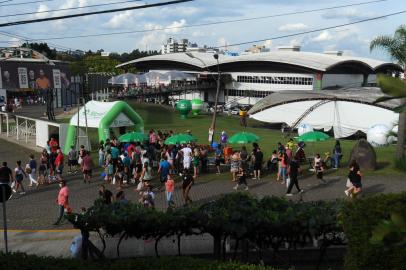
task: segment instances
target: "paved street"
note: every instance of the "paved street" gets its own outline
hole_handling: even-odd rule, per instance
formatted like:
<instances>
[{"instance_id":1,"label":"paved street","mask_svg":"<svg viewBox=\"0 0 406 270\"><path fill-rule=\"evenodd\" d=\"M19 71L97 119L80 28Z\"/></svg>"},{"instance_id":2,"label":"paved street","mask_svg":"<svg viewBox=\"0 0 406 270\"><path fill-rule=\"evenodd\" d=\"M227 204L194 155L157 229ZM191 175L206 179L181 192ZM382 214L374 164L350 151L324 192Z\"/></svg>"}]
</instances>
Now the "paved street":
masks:
<instances>
[{"instance_id":1,"label":"paved street","mask_svg":"<svg viewBox=\"0 0 406 270\"><path fill-rule=\"evenodd\" d=\"M52 229L73 228L66 222L59 226L53 226L57 213L57 208L55 201L59 187L55 184L38 188L29 189L25 195L15 195L7 204L8 224L10 229ZM300 180L301 187L305 189L305 194L292 196L293 200L302 199L306 201L313 200L326 200L345 197L343 192L346 181L346 175L332 174L325 177L327 184L320 185L314 176L310 176ZM70 203L74 211L79 211L80 207L90 207L98 195L98 187L103 181L96 177L91 184L84 184L81 179L81 175L67 175L65 178L70 189ZM206 181L197 181L191 191L191 198L197 203L202 203L214 199L223 194L235 191L231 188L235 185L230 180L230 173L224 173L224 180L218 180L218 176L211 175L217 180L210 180L211 176L206 176ZM367 177L364 181L364 193L400 192L406 190L406 185L402 177L375 177ZM250 192L259 196L270 195L283 196L286 191L286 187L274 181L274 176L259 180L249 180ZM29 150L0 139L0 161L7 160L13 169L15 161L19 159L25 163L28 159ZM157 193L156 204L159 209L166 209L164 192ZM133 190L134 186L125 188L126 197L132 201L137 201L137 195ZM175 193L175 202L178 207L183 204L179 186ZM108 186L111 191L116 192L116 187ZM101 171L97 171L94 176L99 176ZM24 180L24 185L28 186L28 180Z\"/></svg>"}]
</instances>

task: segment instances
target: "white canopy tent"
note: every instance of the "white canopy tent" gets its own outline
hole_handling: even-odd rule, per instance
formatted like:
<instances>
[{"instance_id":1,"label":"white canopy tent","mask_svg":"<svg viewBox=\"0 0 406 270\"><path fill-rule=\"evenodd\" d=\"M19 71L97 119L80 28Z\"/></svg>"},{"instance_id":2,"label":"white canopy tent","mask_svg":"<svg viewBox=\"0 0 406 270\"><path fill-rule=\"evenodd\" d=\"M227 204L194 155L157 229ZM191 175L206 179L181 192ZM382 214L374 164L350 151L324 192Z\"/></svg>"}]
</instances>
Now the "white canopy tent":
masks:
<instances>
[{"instance_id":1,"label":"white canopy tent","mask_svg":"<svg viewBox=\"0 0 406 270\"><path fill-rule=\"evenodd\" d=\"M377 105L372 103L379 97L383 95L379 89L374 88L359 90L345 90L314 92L315 91L304 91L300 93L289 91L283 91L274 93L260 101L249 111L250 117L260 121L271 123L285 123L292 127L301 124L309 124L315 129L321 129L325 131L329 131L333 128L335 138L344 138L352 135L359 131L366 132L373 126L379 124L383 124L392 129L396 124L398 120L398 114L390 109L397 106L397 101L390 101Z\"/></svg>"}]
</instances>

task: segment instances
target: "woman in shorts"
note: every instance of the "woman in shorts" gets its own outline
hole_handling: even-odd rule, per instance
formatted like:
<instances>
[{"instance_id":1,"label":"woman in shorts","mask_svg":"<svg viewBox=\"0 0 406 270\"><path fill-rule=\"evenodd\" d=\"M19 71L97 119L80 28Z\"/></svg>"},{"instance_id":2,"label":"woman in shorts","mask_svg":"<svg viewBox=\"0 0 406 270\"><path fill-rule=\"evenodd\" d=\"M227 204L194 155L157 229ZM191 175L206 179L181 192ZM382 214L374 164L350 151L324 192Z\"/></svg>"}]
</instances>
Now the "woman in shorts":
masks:
<instances>
[{"instance_id":1,"label":"woman in shorts","mask_svg":"<svg viewBox=\"0 0 406 270\"><path fill-rule=\"evenodd\" d=\"M25 194L25 192L24 188L22 184L24 177L27 177L26 173L25 173L23 168L21 166L21 162L20 160L16 162L16 168L14 169L16 185L15 183L15 189L13 189L14 194L15 193L18 192L19 188L22 191L18 194Z\"/></svg>"}]
</instances>

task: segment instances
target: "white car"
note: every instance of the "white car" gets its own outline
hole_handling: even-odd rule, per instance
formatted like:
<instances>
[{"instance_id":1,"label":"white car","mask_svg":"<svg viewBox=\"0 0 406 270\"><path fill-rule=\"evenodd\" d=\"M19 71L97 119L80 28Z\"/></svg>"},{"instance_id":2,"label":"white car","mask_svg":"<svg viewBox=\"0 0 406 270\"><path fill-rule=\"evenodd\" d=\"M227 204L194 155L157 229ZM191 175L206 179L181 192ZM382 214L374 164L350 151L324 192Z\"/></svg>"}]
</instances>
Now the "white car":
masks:
<instances>
[{"instance_id":1,"label":"white car","mask_svg":"<svg viewBox=\"0 0 406 270\"><path fill-rule=\"evenodd\" d=\"M231 111L231 115L238 115L239 113L239 109L232 109Z\"/></svg>"}]
</instances>

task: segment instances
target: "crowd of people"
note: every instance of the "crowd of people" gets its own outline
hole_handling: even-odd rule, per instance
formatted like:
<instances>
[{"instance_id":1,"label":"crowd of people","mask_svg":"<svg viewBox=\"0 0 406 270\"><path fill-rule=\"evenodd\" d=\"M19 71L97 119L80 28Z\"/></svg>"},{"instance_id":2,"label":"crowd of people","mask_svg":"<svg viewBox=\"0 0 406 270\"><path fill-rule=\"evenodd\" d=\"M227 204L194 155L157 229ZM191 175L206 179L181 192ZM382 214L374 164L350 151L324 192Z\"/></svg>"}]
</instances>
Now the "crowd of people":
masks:
<instances>
[{"instance_id":1,"label":"crowd of people","mask_svg":"<svg viewBox=\"0 0 406 270\"><path fill-rule=\"evenodd\" d=\"M97 165L93 160L90 152L82 145L77 152L73 145L67 156L67 174L81 173L85 184L91 183L95 169L101 169L99 194L104 203L109 204L115 201L122 203L127 203L123 188L133 185L140 203L146 207L155 207L155 193L164 190L166 194L167 208L174 207L175 180L180 179L184 204L191 204L190 191L194 183L202 173L208 173L212 166L218 175L224 173L224 168L229 168L231 179L235 184L234 189L250 189L247 182L249 178L259 181L265 172L276 176L276 181L287 186L286 196L292 196L292 190L295 186L299 194L304 191L299 185L298 178L301 172L301 166L309 162L304 150L305 146L303 142L295 143L291 138L286 144L278 143L271 156L266 160L262 151L257 143L253 143L250 153L244 145L240 150L233 150L228 144L228 137L225 131L222 132L219 143L210 147L206 145L198 145L192 142L184 144L168 145L164 143L165 139L173 135L172 131L150 130L146 142L120 142L115 136L99 143ZM5 183L12 182L11 186L14 193L25 194L25 190L22 182L26 177L29 181L28 187L37 187L57 182L61 187L57 201L59 212L58 221L54 224L59 224L64 211L69 211L69 190L65 181L62 177L64 169L65 157L60 148L58 142L55 138L51 138L42 152L38 161L32 153L25 164L20 159L16 162L14 171L8 168L5 161L0 169L0 181ZM361 192L361 176L359 165L352 160L345 193L348 196L353 196ZM311 165L319 180L324 184L323 173L327 165L317 153ZM336 141L331 159L331 165L334 169L339 167L342 154L340 142ZM152 179L158 179L156 186L152 185ZM116 188L115 195L107 187Z\"/></svg>"}]
</instances>

